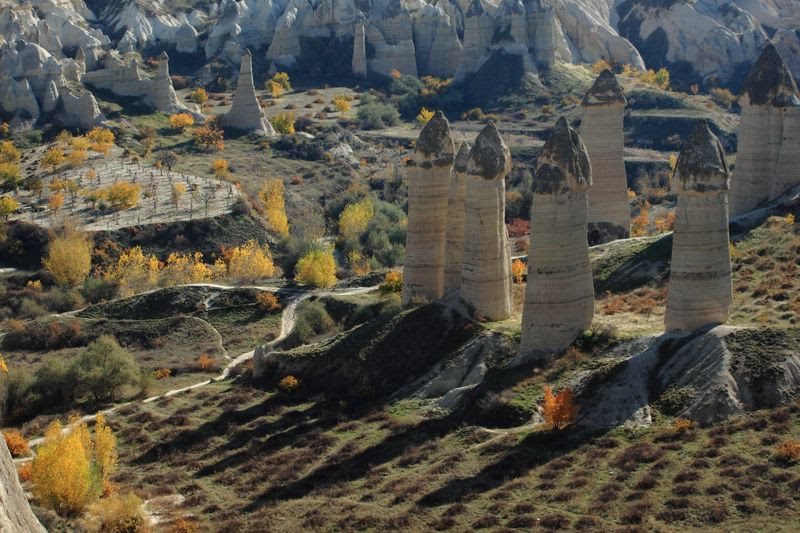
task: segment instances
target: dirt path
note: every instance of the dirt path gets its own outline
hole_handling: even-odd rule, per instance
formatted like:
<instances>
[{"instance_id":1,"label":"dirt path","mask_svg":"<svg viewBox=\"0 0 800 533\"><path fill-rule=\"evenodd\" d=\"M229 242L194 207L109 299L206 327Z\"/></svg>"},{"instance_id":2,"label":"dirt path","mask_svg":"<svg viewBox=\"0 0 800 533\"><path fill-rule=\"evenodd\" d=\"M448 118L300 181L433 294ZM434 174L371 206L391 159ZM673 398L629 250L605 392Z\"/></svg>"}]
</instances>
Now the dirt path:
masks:
<instances>
[{"instance_id":1,"label":"dirt path","mask_svg":"<svg viewBox=\"0 0 800 533\"><path fill-rule=\"evenodd\" d=\"M109 415L124 407L139 403L144 404L151 403L163 398L204 387L212 383L227 379L230 375L234 368L253 358L255 350L250 350L231 360L226 351L226 356L230 362L226 365L218 376L189 386L170 390L164 393L141 400L137 400L118 404L92 414L81 417L78 421L88 423L93 422L98 414ZM296 321L296 313L298 305L303 301L315 296L350 296L369 293L377 289L377 286L350 289L316 290L306 291L294 290L298 295L289 302L284 309L281 316L281 329L279 335L265 346L273 347L286 338L294 328ZM286 289L275 287L257 286L239 287L211 284L195 284L190 286L198 286L229 290L245 288L249 288L273 292ZM43 443L44 437L38 437L27 441L31 450ZM31 456L14 460L14 464L22 464L31 460L36 455L33 451ZM70 431L70 425L64 428L65 433ZM206 300L209 301L219 295L215 295Z\"/></svg>"}]
</instances>

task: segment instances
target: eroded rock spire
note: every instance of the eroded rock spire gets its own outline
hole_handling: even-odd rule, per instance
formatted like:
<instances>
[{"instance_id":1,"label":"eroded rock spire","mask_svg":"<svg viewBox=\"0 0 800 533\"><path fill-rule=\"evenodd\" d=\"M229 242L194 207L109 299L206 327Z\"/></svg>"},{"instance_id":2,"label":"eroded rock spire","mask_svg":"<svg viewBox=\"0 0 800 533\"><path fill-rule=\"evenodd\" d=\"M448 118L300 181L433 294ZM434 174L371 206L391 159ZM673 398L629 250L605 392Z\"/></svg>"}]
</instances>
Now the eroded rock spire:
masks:
<instances>
[{"instance_id":1,"label":"eroded rock spire","mask_svg":"<svg viewBox=\"0 0 800 533\"><path fill-rule=\"evenodd\" d=\"M266 117L258 101L255 90L252 68L252 54L247 48L242 55L238 84L231 109L220 121L223 126L245 131L255 132L265 136L272 137L277 135L274 129Z\"/></svg>"},{"instance_id":2,"label":"eroded rock spire","mask_svg":"<svg viewBox=\"0 0 800 533\"><path fill-rule=\"evenodd\" d=\"M461 286L463 256L465 232L465 210L466 174L469 163L471 149L467 142L463 142L459 148L451 173L448 198L447 234L446 247L444 293L447 294L459 290Z\"/></svg>"}]
</instances>

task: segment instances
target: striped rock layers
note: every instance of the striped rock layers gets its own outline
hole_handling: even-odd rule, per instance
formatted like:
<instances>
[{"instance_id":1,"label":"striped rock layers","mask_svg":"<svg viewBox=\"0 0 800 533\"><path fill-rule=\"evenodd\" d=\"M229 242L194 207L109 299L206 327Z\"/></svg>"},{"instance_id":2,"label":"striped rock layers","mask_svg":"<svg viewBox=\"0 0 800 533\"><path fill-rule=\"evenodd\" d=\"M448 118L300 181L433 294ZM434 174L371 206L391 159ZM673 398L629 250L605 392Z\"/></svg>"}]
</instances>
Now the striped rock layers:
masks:
<instances>
[{"instance_id":1,"label":"striped rock layers","mask_svg":"<svg viewBox=\"0 0 800 533\"><path fill-rule=\"evenodd\" d=\"M623 117L626 99L614 73L609 70L604 70L584 97L582 104L583 112L581 135L590 157L592 169L592 186L589 192L588 230L590 244L595 245L630 236L630 216L627 191L627 179L623 156L624 143L623 134Z\"/></svg>"},{"instance_id":2,"label":"striped rock layers","mask_svg":"<svg viewBox=\"0 0 800 533\"><path fill-rule=\"evenodd\" d=\"M249 131L272 137L277 135L271 124L267 119L257 99L255 89L252 70L252 54L246 49L242 56L238 84L231 109L220 121L223 126L245 131Z\"/></svg>"},{"instance_id":3,"label":"striped rock layers","mask_svg":"<svg viewBox=\"0 0 800 533\"><path fill-rule=\"evenodd\" d=\"M736 169L731 188L730 207L731 215L735 216L749 211L772 196L784 137L784 122L785 108L798 105L797 86L784 62L773 45L767 45L746 80L739 101L742 109Z\"/></svg>"},{"instance_id":4,"label":"striped rock layers","mask_svg":"<svg viewBox=\"0 0 800 533\"><path fill-rule=\"evenodd\" d=\"M800 183L800 103L785 107L783 121L783 136L780 148L775 178L772 185L770 199L778 198L790 188Z\"/></svg>"},{"instance_id":5,"label":"striped rock layers","mask_svg":"<svg viewBox=\"0 0 800 533\"><path fill-rule=\"evenodd\" d=\"M539 157L532 187L533 192L530 249L528 261L528 277L522 323L522 338L520 352L514 363L532 360L546 360L565 349L591 324L594 310L594 293L588 246L586 236L588 204L587 190L591 185L592 173L587 151L577 132L570 128L565 118L561 117Z\"/></svg>"},{"instance_id":6,"label":"striped rock layers","mask_svg":"<svg viewBox=\"0 0 800 533\"><path fill-rule=\"evenodd\" d=\"M5 441L0 441L0 530L4 533L22 533L41 532L45 531L34 515L20 485L18 475Z\"/></svg>"},{"instance_id":7,"label":"striped rock layers","mask_svg":"<svg viewBox=\"0 0 800 533\"><path fill-rule=\"evenodd\" d=\"M675 330L692 331L707 325L725 323L732 299L731 268L729 250L728 207L729 174L723 149L719 141L711 132L704 121L697 126L682 151L672 181L672 187L678 195L665 326L668 331Z\"/></svg>"},{"instance_id":8,"label":"striped rock layers","mask_svg":"<svg viewBox=\"0 0 800 533\"><path fill-rule=\"evenodd\" d=\"M476 313L494 321L508 318L512 312L512 279L508 237L505 222L505 178L511 168L510 152L493 123L489 123L479 135L471 151L466 179L464 244L462 274L462 297L473 306Z\"/></svg>"},{"instance_id":9,"label":"striped rock layers","mask_svg":"<svg viewBox=\"0 0 800 533\"><path fill-rule=\"evenodd\" d=\"M431 301L443 297L448 205L451 171L454 161L454 146L448 120L438 111L422 130L417 140L414 153L408 164L408 219L406 253L404 268L403 302L407 304L416 298Z\"/></svg>"},{"instance_id":10,"label":"striped rock layers","mask_svg":"<svg viewBox=\"0 0 800 533\"><path fill-rule=\"evenodd\" d=\"M465 209L466 175L470 157L470 146L465 141L460 147L451 173L448 198L448 208L444 282L444 293L449 294L461 288L463 253L465 230Z\"/></svg>"}]
</instances>

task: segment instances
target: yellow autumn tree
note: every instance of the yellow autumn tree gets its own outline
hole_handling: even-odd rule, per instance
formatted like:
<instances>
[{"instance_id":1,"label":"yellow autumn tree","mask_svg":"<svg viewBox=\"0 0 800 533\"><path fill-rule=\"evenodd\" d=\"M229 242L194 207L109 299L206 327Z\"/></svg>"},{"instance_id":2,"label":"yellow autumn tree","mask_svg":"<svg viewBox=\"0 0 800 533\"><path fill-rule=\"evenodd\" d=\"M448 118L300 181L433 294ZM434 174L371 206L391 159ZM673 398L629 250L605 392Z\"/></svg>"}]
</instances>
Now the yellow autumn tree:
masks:
<instances>
[{"instance_id":1,"label":"yellow autumn tree","mask_svg":"<svg viewBox=\"0 0 800 533\"><path fill-rule=\"evenodd\" d=\"M201 87L196 89L190 93L188 99L196 103L202 107L208 102L209 97L207 91Z\"/></svg>"},{"instance_id":2,"label":"yellow autumn tree","mask_svg":"<svg viewBox=\"0 0 800 533\"><path fill-rule=\"evenodd\" d=\"M227 250L225 252L228 276L241 282L273 277L275 271L274 265L269 248L265 245L261 246L256 240L250 240L244 244Z\"/></svg>"},{"instance_id":3,"label":"yellow autumn tree","mask_svg":"<svg viewBox=\"0 0 800 533\"><path fill-rule=\"evenodd\" d=\"M569 426L574 420L577 414L577 410L571 389L566 388L553 395L552 387L546 386L544 392L543 415L546 425L551 429L557 431L562 430Z\"/></svg>"},{"instance_id":4,"label":"yellow autumn tree","mask_svg":"<svg viewBox=\"0 0 800 533\"><path fill-rule=\"evenodd\" d=\"M32 479L34 486L34 494L42 504L65 516L73 516L78 514L93 500L102 494L102 471L93 459L92 443L85 423L79 421L66 432L59 422L55 421L46 430L43 444L37 448L35 457L32 464Z\"/></svg>"},{"instance_id":5,"label":"yellow autumn tree","mask_svg":"<svg viewBox=\"0 0 800 533\"><path fill-rule=\"evenodd\" d=\"M344 239L349 240L357 237L367 230L374 216L374 208L372 203L368 198L354 203L348 204L339 216L339 230L340 234Z\"/></svg>"},{"instance_id":6,"label":"yellow autumn tree","mask_svg":"<svg viewBox=\"0 0 800 533\"><path fill-rule=\"evenodd\" d=\"M140 201L141 189L141 185L127 182L118 182L108 186L101 191L103 195L115 210L126 209L134 207L138 205Z\"/></svg>"},{"instance_id":7,"label":"yellow autumn tree","mask_svg":"<svg viewBox=\"0 0 800 533\"><path fill-rule=\"evenodd\" d=\"M284 89L282 85L272 80L268 80L266 84L266 88L267 90L273 98L280 98L284 91Z\"/></svg>"},{"instance_id":8,"label":"yellow autumn tree","mask_svg":"<svg viewBox=\"0 0 800 533\"><path fill-rule=\"evenodd\" d=\"M88 140L91 149L104 155L107 155L113 146L115 141L114 133L109 129L101 127L95 127L85 135Z\"/></svg>"},{"instance_id":9,"label":"yellow autumn tree","mask_svg":"<svg viewBox=\"0 0 800 533\"><path fill-rule=\"evenodd\" d=\"M270 121L276 132L287 135L292 135L296 133L296 127L295 125L296 121L294 113L290 112L282 113L277 114L270 119Z\"/></svg>"},{"instance_id":10,"label":"yellow autumn tree","mask_svg":"<svg viewBox=\"0 0 800 533\"><path fill-rule=\"evenodd\" d=\"M343 96L339 96L334 99L333 102L334 107L339 111L342 116L351 109L351 105L347 98Z\"/></svg>"},{"instance_id":11,"label":"yellow autumn tree","mask_svg":"<svg viewBox=\"0 0 800 533\"><path fill-rule=\"evenodd\" d=\"M52 234L47 255L43 261L43 265L50 273L58 285L66 287L74 286L83 282L89 274L91 268L92 248L92 241L88 236L71 226L66 225Z\"/></svg>"},{"instance_id":12,"label":"yellow autumn tree","mask_svg":"<svg viewBox=\"0 0 800 533\"><path fill-rule=\"evenodd\" d=\"M19 209L20 205L18 201L12 197L8 196L2 196L0 199L0 217L3 221L7 221L9 217Z\"/></svg>"},{"instance_id":13,"label":"yellow autumn tree","mask_svg":"<svg viewBox=\"0 0 800 533\"><path fill-rule=\"evenodd\" d=\"M169 255L161 274L161 284L167 286L206 282L213 278L214 272L211 266L203 262L203 253L196 251L193 253L184 253L174 252Z\"/></svg>"},{"instance_id":14,"label":"yellow autumn tree","mask_svg":"<svg viewBox=\"0 0 800 533\"><path fill-rule=\"evenodd\" d=\"M264 204L265 210L265 216L268 224L272 230L282 235L288 235L289 231L288 219L286 214L285 207L284 191L285 187L282 180L277 178L266 181L259 194L260 198Z\"/></svg>"},{"instance_id":15,"label":"yellow autumn tree","mask_svg":"<svg viewBox=\"0 0 800 533\"><path fill-rule=\"evenodd\" d=\"M55 146L48 149L43 156L40 163L43 167L48 168L54 173L65 161L65 156L62 148Z\"/></svg>"},{"instance_id":16,"label":"yellow autumn tree","mask_svg":"<svg viewBox=\"0 0 800 533\"><path fill-rule=\"evenodd\" d=\"M211 163L211 168L215 176L219 179L223 179L227 178L230 174L229 164L227 160L223 159L216 159Z\"/></svg>"},{"instance_id":17,"label":"yellow autumn tree","mask_svg":"<svg viewBox=\"0 0 800 533\"><path fill-rule=\"evenodd\" d=\"M182 183L173 183L171 191L171 202L177 211L181 198L186 191L186 184Z\"/></svg>"},{"instance_id":18,"label":"yellow autumn tree","mask_svg":"<svg viewBox=\"0 0 800 533\"><path fill-rule=\"evenodd\" d=\"M170 116L169 121L171 126L176 130L182 132L188 127L194 125L194 119L191 114L185 113L177 113Z\"/></svg>"},{"instance_id":19,"label":"yellow autumn tree","mask_svg":"<svg viewBox=\"0 0 800 533\"><path fill-rule=\"evenodd\" d=\"M295 268L296 272L295 279L298 283L310 285L325 288L333 286L336 282L336 265L332 250L328 250L316 249L309 252L300 258Z\"/></svg>"},{"instance_id":20,"label":"yellow autumn tree","mask_svg":"<svg viewBox=\"0 0 800 533\"><path fill-rule=\"evenodd\" d=\"M116 439L107 423L104 415L98 414L96 418L96 422L94 430L94 449L96 461L100 469L104 485L108 485L111 475L116 471L118 459L117 443Z\"/></svg>"},{"instance_id":21,"label":"yellow autumn tree","mask_svg":"<svg viewBox=\"0 0 800 533\"><path fill-rule=\"evenodd\" d=\"M416 118L417 121L420 126L424 126L434 117L435 113L427 108L423 107L420 111Z\"/></svg>"},{"instance_id":22,"label":"yellow autumn tree","mask_svg":"<svg viewBox=\"0 0 800 533\"><path fill-rule=\"evenodd\" d=\"M526 268L524 263L519 259L515 259L512 263L512 275L515 283L522 283Z\"/></svg>"},{"instance_id":23,"label":"yellow autumn tree","mask_svg":"<svg viewBox=\"0 0 800 533\"><path fill-rule=\"evenodd\" d=\"M122 252L116 263L112 265L103 272L104 280L116 282L119 286L121 296L129 296L153 288L157 285L162 265L155 256L144 254L141 247L138 246Z\"/></svg>"}]
</instances>

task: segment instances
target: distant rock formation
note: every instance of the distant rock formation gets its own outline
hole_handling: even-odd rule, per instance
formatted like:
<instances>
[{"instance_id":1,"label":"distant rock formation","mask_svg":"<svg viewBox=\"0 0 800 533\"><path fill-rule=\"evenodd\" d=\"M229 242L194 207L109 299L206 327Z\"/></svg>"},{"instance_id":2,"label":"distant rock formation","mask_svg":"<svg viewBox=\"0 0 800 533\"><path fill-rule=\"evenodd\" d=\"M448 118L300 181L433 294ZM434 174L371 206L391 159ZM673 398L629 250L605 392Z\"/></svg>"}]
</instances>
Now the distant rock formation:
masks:
<instances>
[{"instance_id":1,"label":"distant rock formation","mask_svg":"<svg viewBox=\"0 0 800 533\"><path fill-rule=\"evenodd\" d=\"M368 75L368 68L366 48L366 32L363 22L359 22L356 26L354 37L354 45L352 63L352 68L354 76L361 78L366 78Z\"/></svg>"},{"instance_id":2,"label":"distant rock formation","mask_svg":"<svg viewBox=\"0 0 800 533\"><path fill-rule=\"evenodd\" d=\"M539 157L532 187L533 191L530 250L528 258L528 275L522 323L522 339L519 353L513 364L535 360L547 360L566 348L591 324L594 310L594 295L592 273L586 236L588 205L587 189L592 185L592 171L586 148L577 132L568 125L566 118L561 116Z\"/></svg>"},{"instance_id":3,"label":"distant rock formation","mask_svg":"<svg viewBox=\"0 0 800 533\"><path fill-rule=\"evenodd\" d=\"M252 70L252 53L247 49L242 56L238 84L231 109L221 119L221 126L258 133L272 138L277 135L274 129L268 120L259 103L256 95Z\"/></svg>"},{"instance_id":4,"label":"distant rock formation","mask_svg":"<svg viewBox=\"0 0 800 533\"><path fill-rule=\"evenodd\" d=\"M780 157L788 161L797 155L790 153L791 140L786 150L780 150L784 137L796 138L798 134L789 130L785 131L787 109L800 105L797 84L774 46L771 44L765 47L755 66L748 76L739 100L742 109L736 166L731 189L730 214L736 216L751 210L777 193L777 189L798 181L796 173L794 179L790 176L782 175L779 186L777 175ZM796 127L794 111L788 111L792 119L789 127Z\"/></svg>"},{"instance_id":5,"label":"distant rock formation","mask_svg":"<svg viewBox=\"0 0 800 533\"><path fill-rule=\"evenodd\" d=\"M706 123L702 121L695 129L681 152L671 185L678 195L665 325L667 330L693 331L709 325L724 324L727 320L732 297L731 270L729 247L728 214L729 173L723 148Z\"/></svg>"},{"instance_id":6,"label":"distant rock formation","mask_svg":"<svg viewBox=\"0 0 800 533\"><path fill-rule=\"evenodd\" d=\"M800 103L795 103L784 108L783 125L783 134L778 159L775 178L772 185L770 198L774 199L779 197L792 187L800 182Z\"/></svg>"},{"instance_id":7,"label":"distant rock formation","mask_svg":"<svg viewBox=\"0 0 800 533\"><path fill-rule=\"evenodd\" d=\"M408 219L406 253L404 269L403 303L407 304L418 299L433 301L442 297L444 293L444 278L448 207L448 197L451 171L454 161L454 146L448 121L441 112L437 111L433 118L423 128L417 140L414 152L408 164Z\"/></svg>"},{"instance_id":8,"label":"distant rock formation","mask_svg":"<svg viewBox=\"0 0 800 533\"><path fill-rule=\"evenodd\" d=\"M8 449L4 441L0 441L0 532L9 533L46 532L34 515L20 485L17 472Z\"/></svg>"},{"instance_id":9,"label":"distant rock formation","mask_svg":"<svg viewBox=\"0 0 800 533\"><path fill-rule=\"evenodd\" d=\"M588 223L589 241L591 245L601 244L616 239L628 238L630 234L630 215L627 192L627 176L623 157L624 145L623 119L626 100L624 93L612 71L603 70L582 100L583 116L581 126L581 136L588 151L592 167L592 186L589 192L589 206Z\"/></svg>"},{"instance_id":10,"label":"distant rock formation","mask_svg":"<svg viewBox=\"0 0 800 533\"><path fill-rule=\"evenodd\" d=\"M463 298L472 305L476 313L492 321L503 320L512 314L512 278L508 236L505 221L505 177L511 169L510 152L493 123L489 123L478 136L471 151L466 178L464 243L463 247L462 290Z\"/></svg>"},{"instance_id":11,"label":"distant rock formation","mask_svg":"<svg viewBox=\"0 0 800 533\"><path fill-rule=\"evenodd\" d=\"M178 99L173 87L169 72L169 57L165 51L159 57L159 63L155 78L148 78L142 75L137 60L126 62L118 53L111 51L106 56L103 69L88 72L83 75L82 81L89 86L108 91L118 96L134 97L139 99L157 111L169 114L192 111Z\"/></svg>"},{"instance_id":12,"label":"distant rock formation","mask_svg":"<svg viewBox=\"0 0 800 533\"><path fill-rule=\"evenodd\" d=\"M466 175L470 157L470 145L464 141L458 151L451 173L448 196L447 235L446 240L444 294L448 294L461 289L463 256L465 235L465 213Z\"/></svg>"}]
</instances>

